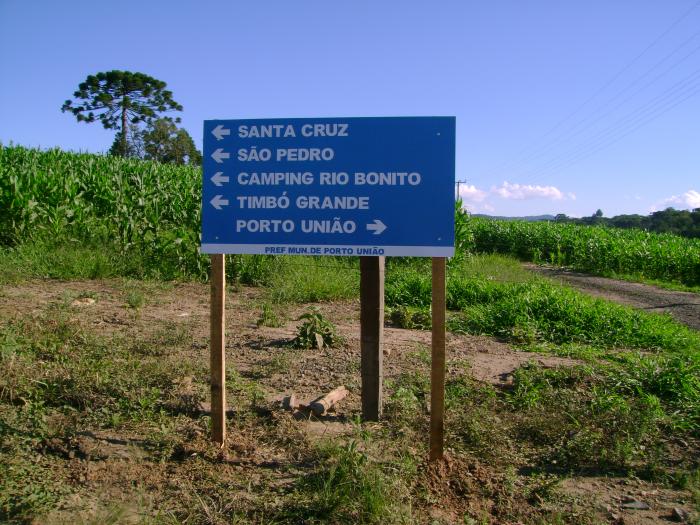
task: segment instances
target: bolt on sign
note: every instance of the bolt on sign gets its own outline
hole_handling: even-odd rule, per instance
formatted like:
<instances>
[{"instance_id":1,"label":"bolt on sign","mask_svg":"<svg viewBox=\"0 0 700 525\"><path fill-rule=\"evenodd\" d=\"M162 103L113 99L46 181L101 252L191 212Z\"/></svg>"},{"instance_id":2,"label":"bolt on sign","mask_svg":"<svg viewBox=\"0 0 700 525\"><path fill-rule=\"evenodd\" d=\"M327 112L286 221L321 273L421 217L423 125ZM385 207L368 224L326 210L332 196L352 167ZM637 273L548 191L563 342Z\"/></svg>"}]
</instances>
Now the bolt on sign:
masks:
<instances>
[{"instance_id":1,"label":"bolt on sign","mask_svg":"<svg viewBox=\"0 0 700 525\"><path fill-rule=\"evenodd\" d=\"M352 118L235 120L213 120L204 122L203 198L201 252L213 254L231 253L352 256L419 256L448 257L454 253L454 227L455 117Z\"/></svg>"}]
</instances>

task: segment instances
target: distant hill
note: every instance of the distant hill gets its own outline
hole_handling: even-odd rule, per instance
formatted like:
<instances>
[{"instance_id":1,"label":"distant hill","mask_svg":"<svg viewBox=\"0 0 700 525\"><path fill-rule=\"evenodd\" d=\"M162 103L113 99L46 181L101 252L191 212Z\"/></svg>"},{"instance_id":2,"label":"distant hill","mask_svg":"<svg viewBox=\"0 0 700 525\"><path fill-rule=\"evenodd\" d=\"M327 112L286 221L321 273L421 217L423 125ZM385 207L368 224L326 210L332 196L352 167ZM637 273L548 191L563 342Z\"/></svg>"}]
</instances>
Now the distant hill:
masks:
<instances>
[{"instance_id":1,"label":"distant hill","mask_svg":"<svg viewBox=\"0 0 700 525\"><path fill-rule=\"evenodd\" d=\"M498 216L494 216L483 214L473 214L472 216L476 217L480 217L489 219L506 220L520 220L528 222L551 221L555 220L555 216L547 214L543 215L530 216L514 217Z\"/></svg>"}]
</instances>

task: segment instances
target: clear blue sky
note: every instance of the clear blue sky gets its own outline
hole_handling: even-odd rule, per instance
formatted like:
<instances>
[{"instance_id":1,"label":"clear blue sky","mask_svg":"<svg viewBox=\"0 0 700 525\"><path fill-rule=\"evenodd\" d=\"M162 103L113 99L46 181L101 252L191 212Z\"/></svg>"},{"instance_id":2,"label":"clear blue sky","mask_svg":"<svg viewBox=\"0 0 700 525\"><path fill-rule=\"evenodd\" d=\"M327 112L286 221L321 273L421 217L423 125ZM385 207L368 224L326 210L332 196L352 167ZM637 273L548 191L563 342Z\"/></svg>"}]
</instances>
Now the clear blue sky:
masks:
<instances>
[{"instance_id":1,"label":"clear blue sky","mask_svg":"<svg viewBox=\"0 0 700 525\"><path fill-rule=\"evenodd\" d=\"M99 124L80 124L59 108L88 74L114 69L140 71L165 81L183 107L182 122L200 146L203 119L336 116L450 115L457 116L457 179L468 181L461 190L471 210L506 216L562 212L573 216L590 215L599 207L609 216L621 213L644 213L671 205L680 209L700 206L700 0L558 0L342 1L314 0L173 2L156 0L109 2L0 0L0 72L0 142L95 152L106 152L114 137Z\"/></svg>"}]
</instances>

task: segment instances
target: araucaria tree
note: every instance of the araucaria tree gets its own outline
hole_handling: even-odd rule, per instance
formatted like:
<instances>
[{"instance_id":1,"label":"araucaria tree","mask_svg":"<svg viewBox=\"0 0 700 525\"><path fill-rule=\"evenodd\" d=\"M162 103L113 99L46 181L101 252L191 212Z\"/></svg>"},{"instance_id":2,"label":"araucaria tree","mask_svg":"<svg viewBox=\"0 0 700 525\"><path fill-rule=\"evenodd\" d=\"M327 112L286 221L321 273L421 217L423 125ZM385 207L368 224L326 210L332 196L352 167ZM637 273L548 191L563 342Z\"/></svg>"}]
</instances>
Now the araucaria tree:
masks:
<instances>
[{"instance_id":1,"label":"araucaria tree","mask_svg":"<svg viewBox=\"0 0 700 525\"><path fill-rule=\"evenodd\" d=\"M171 92L165 89L166 83L142 73L115 70L89 75L73 95L75 100L66 100L61 109L72 113L79 122L91 123L99 120L106 129L117 129L119 134L119 151L113 152L125 156L129 156L129 124L136 124L140 122L150 125L155 119L162 118L162 114L171 111L182 111L182 106L173 100ZM179 122L179 118L174 121Z\"/></svg>"}]
</instances>

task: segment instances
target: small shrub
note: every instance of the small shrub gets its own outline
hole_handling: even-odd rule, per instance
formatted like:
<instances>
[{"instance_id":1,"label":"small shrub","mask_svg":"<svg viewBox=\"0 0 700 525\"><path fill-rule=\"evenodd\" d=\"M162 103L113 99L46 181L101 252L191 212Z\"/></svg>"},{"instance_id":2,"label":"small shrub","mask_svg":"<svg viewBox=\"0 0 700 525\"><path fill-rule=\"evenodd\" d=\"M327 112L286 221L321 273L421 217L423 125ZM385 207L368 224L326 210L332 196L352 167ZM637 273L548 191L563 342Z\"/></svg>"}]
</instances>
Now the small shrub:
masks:
<instances>
[{"instance_id":1,"label":"small shrub","mask_svg":"<svg viewBox=\"0 0 700 525\"><path fill-rule=\"evenodd\" d=\"M393 326L404 329L412 329L427 330L431 328L431 316L429 310L423 309L416 310L402 305L396 307L389 310L389 320Z\"/></svg>"},{"instance_id":2,"label":"small shrub","mask_svg":"<svg viewBox=\"0 0 700 525\"><path fill-rule=\"evenodd\" d=\"M256 322L257 327L263 326L270 327L280 327L282 324L280 320L275 312L269 304L265 303L262 306L262 310L261 315Z\"/></svg>"},{"instance_id":3,"label":"small shrub","mask_svg":"<svg viewBox=\"0 0 700 525\"><path fill-rule=\"evenodd\" d=\"M385 473L381 464L372 461L365 452L359 450L357 441L350 441L346 446L328 445L320 450L320 462L316 471L300 481L295 497L300 503L292 516L286 516L296 523L346 523L369 524L406 522L405 509L401 504L397 488L398 482Z\"/></svg>"},{"instance_id":4,"label":"small shrub","mask_svg":"<svg viewBox=\"0 0 700 525\"><path fill-rule=\"evenodd\" d=\"M427 310L420 310L415 312L411 316L411 320L413 324L417 329L426 330L431 329L432 325L432 320L430 312Z\"/></svg>"},{"instance_id":5,"label":"small shrub","mask_svg":"<svg viewBox=\"0 0 700 525\"><path fill-rule=\"evenodd\" d=\"M400 305L390 310L389 315L389 319L391 324L399 328L405 329L409 329L413 328L413 324L411 318L410 312L406 306Z\"/></svg>"},{"instance_id":6,"label":"small shrub","mask_svg":"<svg viewBox=\"0 0 700 525\"><path fill-rule=\"evenodd\" d=\"M136 290L132 290L127 293L126 299L127 305L131 308L135 309L139 309L143 306L145 301L144 296L142 292Z\"/></svg>"},{"instance_id":7,"label":"small shrub","mask_svg":"<svg viewBox=\"0 0 700 525\"><path fill-rule=\"evenodd\" d=\"M320 312L315 309L303 315L298 320L303 320L302 324L297 328L297 336L290 342L293 348L307 349L316 348L320 350L325 347L333 348L343 343L343 339L336 333L336 328L331 322L324 318Z\"/></svg>"}]
</instances>

